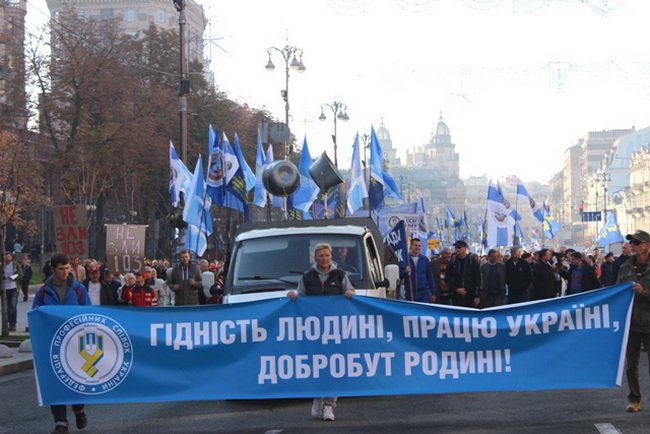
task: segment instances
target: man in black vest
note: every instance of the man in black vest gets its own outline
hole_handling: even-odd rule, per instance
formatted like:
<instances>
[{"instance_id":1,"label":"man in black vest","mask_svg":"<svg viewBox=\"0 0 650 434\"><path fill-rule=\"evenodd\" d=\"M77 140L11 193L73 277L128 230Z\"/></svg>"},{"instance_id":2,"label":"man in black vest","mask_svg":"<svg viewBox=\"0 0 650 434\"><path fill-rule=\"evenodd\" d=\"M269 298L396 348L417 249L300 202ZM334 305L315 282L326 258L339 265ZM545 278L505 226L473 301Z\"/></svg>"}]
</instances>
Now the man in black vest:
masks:
<instances>
[{"instance_id":1,"label":"man in black vest","mask_svg":"<svg viewBox=\"0 0 650 434\"><path fill-rule=\"evenodd\" d=\"M344 271L337 269L336 264L332 260L332 249L330 245L326 243L316 244L314 255L315 266L304 273L298 282L297 291L297 295L295 291L291 291L286 295L292 300L296 300L296 296L327 295L343 295L349 300L355 293L353 286ZM313 402L311 413L314 418L326 420L336 420L332 409L336 407L337 397L326 397L322 398L315 398Z\"/></svg>"}]
</instances>

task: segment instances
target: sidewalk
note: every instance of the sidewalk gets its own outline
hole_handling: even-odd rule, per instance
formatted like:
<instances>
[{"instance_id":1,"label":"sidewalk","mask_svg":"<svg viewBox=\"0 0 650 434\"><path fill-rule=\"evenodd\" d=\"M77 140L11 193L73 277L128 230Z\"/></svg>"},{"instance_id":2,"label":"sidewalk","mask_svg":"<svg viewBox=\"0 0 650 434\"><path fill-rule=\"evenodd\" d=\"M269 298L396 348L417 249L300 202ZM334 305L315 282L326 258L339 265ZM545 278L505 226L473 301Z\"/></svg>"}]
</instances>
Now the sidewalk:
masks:
<instances>
[{"instance_id":1,"label":"sidewalk","mask_svg":"<svg viewBox=\"0 0 650 434\"><path fill-rule=\"evenodd\" d=\"M32 353L20 353L18 346L10 348L14 357L6 358L0 358L0 376L28 369L33 369L33 360ZM22 292L19 296L17 307L17 317L16 332L9 332L9 336L29 336L27 317L27 313L31 308L35 291L41 286L40 284L30 285L30 298L25 302L22 301ZM3 340L0 337L0 342Z\"/></svg>"}]
</instances>

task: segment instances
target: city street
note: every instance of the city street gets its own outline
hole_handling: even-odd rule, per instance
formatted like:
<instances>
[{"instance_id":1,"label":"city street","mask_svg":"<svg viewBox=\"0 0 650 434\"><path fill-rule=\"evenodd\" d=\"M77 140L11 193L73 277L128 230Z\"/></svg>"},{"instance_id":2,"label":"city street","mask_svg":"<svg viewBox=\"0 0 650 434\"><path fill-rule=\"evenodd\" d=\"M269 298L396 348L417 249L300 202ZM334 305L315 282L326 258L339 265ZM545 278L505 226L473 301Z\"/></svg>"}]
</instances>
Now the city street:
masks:
<instances>
[{"instance_id":1,"label":"city street","mask_svg":"<svg viewBox=\"0 0 650 434\"><path fill-rule=\"evenodd\" d=\"M439 395L426 395L341 398L336 413L337 421L327 422L310 419L311 401L303 399L244 401L211 401L94 405L86 407L90 425L82 432L89 433L308 433L316 432L375 433L413 432L442 433L647 433L650 427L650 407L646 397L641 411L635 414L625 412L627 388L624 381L623 388L601 389L474 393ZM48 406L38 408L33 369L0 377L0 390L3 396L2 414L0 418L0 433L48 433L54 427ZM650 392L646 354L642 353L642 388L647 397ZM205 378L218 388L220 376L232 374L215 372L213 378ZM71 427L71 432L77 432L76 428Z\"/></svg>"}]
</instances>

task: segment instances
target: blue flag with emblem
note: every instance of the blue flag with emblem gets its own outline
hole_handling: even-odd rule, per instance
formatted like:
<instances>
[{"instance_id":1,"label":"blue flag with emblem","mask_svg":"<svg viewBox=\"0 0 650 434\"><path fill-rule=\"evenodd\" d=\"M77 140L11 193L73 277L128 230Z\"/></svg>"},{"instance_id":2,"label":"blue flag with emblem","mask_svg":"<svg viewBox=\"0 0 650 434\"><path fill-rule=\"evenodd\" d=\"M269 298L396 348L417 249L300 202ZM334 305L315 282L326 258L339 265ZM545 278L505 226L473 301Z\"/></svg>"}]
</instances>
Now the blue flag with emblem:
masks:
<instances>
[{"instance_id":1,"label":"blue flag with emblem","mask_svg":"<svg viewBox=\"0 0 650 434\"><path fill-rule=\"evenodd\" d=\"M225 170L223 148L219 136L219 132L214 130L211 124L209 127L208 150L209 160L208 173L206 181L206 186L207 192L216 206L220 207L224 205L225 189Z\"/></svg>"},{"instance_id":2,"label":"blue flag with emblem","mask_svg":"<svg viewBox=\"0 0 650 434\"><path fill-rule=\"evenodd\" d=\"M609 244L624 242L625 240L620 231L615 212L611 212L608 219L606 223L601 230L599 234L598 243L600 245L611 245Z\"/></svg>"},{"instance_id":3,"label":"blue flag with emblem","mask_svg":"<svg viewBox=\"0 0 650 434\"><path fill-rule=\"evenodd\" d=\"M223 135L223 143L225 167L225 179L226 187L224 201L224 206L243 212L245 221L250 221L246 182L244 173L238 158L235 152L229 142L225 132Z\"/></svg>"},{"instance_id":4,"label":"blue flag with emblem","mask_svg":"<svg viewBox=\"0 0 650 434\"><path fill-rule=\"evenodd\" d=\"M510 246L512 241L512 236L514 229L515 220L504 202L504 200L497 187L490 180L488 188L487 206L486 229L486 247Z\"/></svg>"}]
</instances>

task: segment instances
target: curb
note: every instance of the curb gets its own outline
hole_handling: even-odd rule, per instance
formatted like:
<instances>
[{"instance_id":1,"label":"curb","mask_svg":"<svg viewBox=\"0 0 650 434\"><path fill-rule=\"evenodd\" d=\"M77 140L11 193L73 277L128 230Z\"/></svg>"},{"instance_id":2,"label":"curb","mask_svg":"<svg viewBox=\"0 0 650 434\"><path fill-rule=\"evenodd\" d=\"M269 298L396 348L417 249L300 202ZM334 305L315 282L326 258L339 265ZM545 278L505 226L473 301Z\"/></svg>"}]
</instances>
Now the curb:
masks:
<instances>
[{"instance_id":1,"label":"curb","mask_svg":"<svg viewBox=\"0 0 650 434\"><path fill-rule=\"evenodd\" d=\"M33 369L33 359L28 359L2 366L0 366L0 376L8 375L14 373L25 370Z\"/></svg>"}]
</instances>

